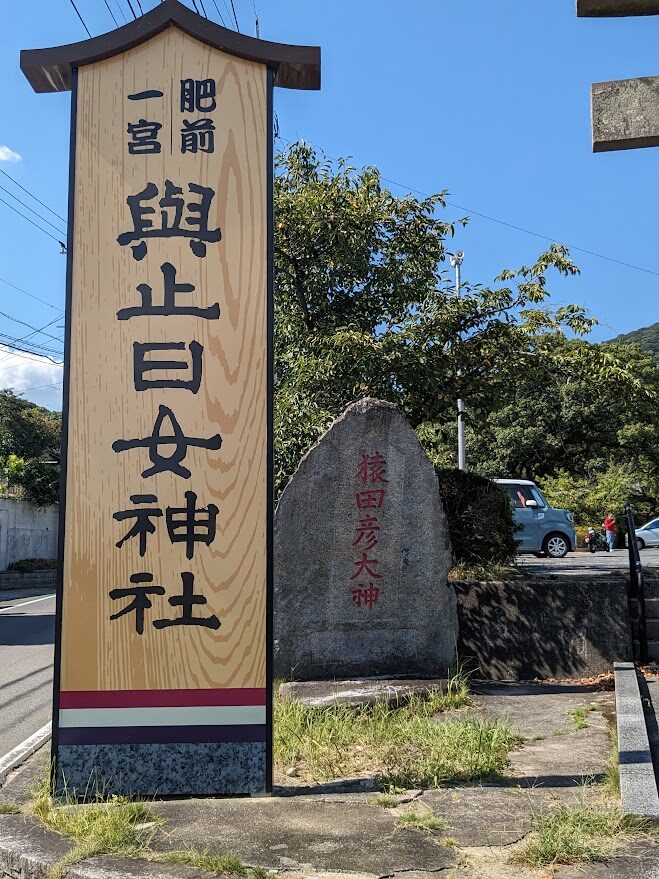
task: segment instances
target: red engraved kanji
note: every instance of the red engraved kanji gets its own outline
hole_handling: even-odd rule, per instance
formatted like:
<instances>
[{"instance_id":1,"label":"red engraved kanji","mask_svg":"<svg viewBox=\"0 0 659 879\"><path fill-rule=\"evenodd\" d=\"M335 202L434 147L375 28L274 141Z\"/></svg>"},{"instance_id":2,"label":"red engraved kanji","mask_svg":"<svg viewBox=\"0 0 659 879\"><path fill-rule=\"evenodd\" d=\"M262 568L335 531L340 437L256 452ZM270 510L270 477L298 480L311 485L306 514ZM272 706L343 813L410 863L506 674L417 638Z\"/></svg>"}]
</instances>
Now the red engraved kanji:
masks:
<instances>
[{"instance_id":1,"label":"red engraved kanji","mask_svg":"<svg viewBox=\"0 0 659 879\"><path fill-rule=\"evenodd\" d=\"M380 589L372 583L369 582L368 587L367 587L362 584L352 590L352 597L353 603L358 607L365 606L372 608L377 602L379 598Z\"/></svg>"},{"instance_id":2,"label":"red engraved kanji","mask_svg":"<svg viewBox=\"0 0 659 879\"><path fill-rule=\"evenodd\" d=\"M363 541L364 547L367 551L373 548L377 545L379 539L378 534L380 527L378 523L378 519L372 516L366 514L361 516L357 527L352 545L357 546Z\"/></svg>"},{"instance_id":3,"label":"red engraved kanji","mask_svg":"<svg viewBox=\"0 0 659 879\"><path fill-rule=\"evenodd\" d=\"M382 507L385 493L383 489L369 489L356 493L356 505L358 509L378 509Z\"/></svg>"},{"instance_id":4,"label":"red engraved kanji","mask_svg":"<svg viewBox=\"0 0 659 879\"><path fill-rule=\"evenodd\" d=\"M350 579L353 580L364 573L376 579L381 579L382 575L373 570L371 566L379 565L378 559L370 559L365 551L363 553L361 559L355 561L354 564L357 569Z\"/></svg>"},{"instance_id":5,"label":"red engraved kanji","mask_svg":"<svg viewBox=\"0 0 659 879\"><path fill-rule=\"evenodd\" d=\"M358 476L362 482L381 483L388 483L386 476L387 463L384 457L378 452L372 455L363 454L358 469Z\"/></svg>"}]
</instances>

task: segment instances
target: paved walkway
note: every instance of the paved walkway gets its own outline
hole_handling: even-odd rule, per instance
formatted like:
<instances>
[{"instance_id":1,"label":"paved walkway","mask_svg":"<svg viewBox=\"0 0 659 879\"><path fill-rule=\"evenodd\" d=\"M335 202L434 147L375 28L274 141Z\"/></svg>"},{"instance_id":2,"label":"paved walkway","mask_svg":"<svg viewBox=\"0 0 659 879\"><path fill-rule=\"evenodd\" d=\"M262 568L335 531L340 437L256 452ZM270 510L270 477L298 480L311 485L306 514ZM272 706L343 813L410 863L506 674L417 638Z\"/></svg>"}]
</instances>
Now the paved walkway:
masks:
<instances>
[{"instance_id":1,"label":"paved walkway","mask_svg":"<svg viewBox=\"0 0 659 879\"><path fill-rule=\"evenodd\" d=\"M532 815L562 802L577 803L599 798L609 750L608 721L613 717L614 695L574 685L546 685L490 684L479 687L473 705L458 713L504 718L527 740L522 748L511 755L511 764L500 784L408 792L398 796L396 808L384 808L375 803L375 780L367 775L320 785L279 774L274 797L246 799L205 799L155 802L152 808L168 822L153 845L160 850L210 846L218 850L234 852L250 865L260 865L292 879L378 879L400 875L400 879L430 879L439 875L459 879L593 879L659 879L659 847L639 844L606 863L544 871L523 869L508 863L511 854L531 829ZM66 843L29 824L24 816L0 816L0 845L19 846L25 826L42 851L52 850L52 862L66 850ZM48 758L45 750L10 778L0 793L0 799L26 802L31 786L44 774ZM408 811L432 812L447 823L435 836L400 824L401 817ZM134 876L136 864L109 858L94 859L94 871L79 876ZM177 868L175 873L150 865L140 875L200 878L202 874ZM586 728L576 730L573 710L587 707Z\"/></svg>"}]
</instances>

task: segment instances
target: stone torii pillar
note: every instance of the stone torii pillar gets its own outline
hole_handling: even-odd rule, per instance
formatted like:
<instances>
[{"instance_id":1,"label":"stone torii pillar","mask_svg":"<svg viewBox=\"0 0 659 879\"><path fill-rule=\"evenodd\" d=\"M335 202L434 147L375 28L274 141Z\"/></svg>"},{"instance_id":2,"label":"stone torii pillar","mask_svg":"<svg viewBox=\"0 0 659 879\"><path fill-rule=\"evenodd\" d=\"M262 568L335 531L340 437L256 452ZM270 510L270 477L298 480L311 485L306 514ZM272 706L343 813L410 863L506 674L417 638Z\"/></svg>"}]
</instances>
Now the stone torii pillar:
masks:
<instances>
[{"instance_id":1,"label":"stone torii pillar","mask_svg":"<svg viewBox=\"0 0 659 879\"><path fill-rule=\"evenodd\" d=\"M591 88L593 148L595 152L659 146L659 76L594 83ZM659 14L659 0L577 0L577 15L581 17L617 17Z\"/></svg>"}]
</instances>

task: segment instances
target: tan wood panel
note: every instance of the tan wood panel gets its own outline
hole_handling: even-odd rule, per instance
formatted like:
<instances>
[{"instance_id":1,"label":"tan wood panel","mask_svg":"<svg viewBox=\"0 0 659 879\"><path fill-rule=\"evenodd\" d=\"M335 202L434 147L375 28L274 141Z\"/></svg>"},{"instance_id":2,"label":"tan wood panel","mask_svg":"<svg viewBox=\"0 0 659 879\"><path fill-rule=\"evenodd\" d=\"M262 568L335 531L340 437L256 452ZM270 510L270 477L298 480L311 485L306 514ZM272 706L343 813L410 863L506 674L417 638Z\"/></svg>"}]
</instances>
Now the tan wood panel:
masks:
<instances>
[{"instance_id":1,"label":"tan wood panel","mask_svg":"<svg viewBox=\"0 0 659 879\"><path fill-rule=\"evenodd\" d=\"M152 40L127 53L80 69L78 78L67 488L61 690L153 689L265 686L267 345L266 328L267 68L220 53L171 27ZM117 244L117 235L133 228L126 199L155 182L161 198L166 178L187 191L190 181L215 189L208 227L222 229L222 242L208 245L205 259L193 255L187 238L150 239L145 259L134 261L129 247ZM192 561L185 557L185 545L170 543L164 517L155 521L157 533L148 536L147 554L140 559L137 538L115 547L133 521L115 522L112 513L131 508L130 494L156 494L159 508L183 506L189 489L198 495L198 506L218 505L217 535L210 547L197 543ZM192 342L204 345L202 386L196 395L185 389L134 390L133 342ZM186 436L207 438L219 432L223 441L219 452L190 448L183 464L193 472L189 480L165 472L145 479L140 473L151 464L147 448L114 453L113 441L151 436L160 403L172 409ZM195 293L178 296L178 303L203 307L220 303L219 321L187 316L141 316L119 322L117 309L140 305L139 283L152 286L154 304L162 303L164 262L177 267L177 283L195 284ZM111 600L109 590L128 587L130 574L148 571L166 591L145 614L144 635L136 634L133 612L111 622L110 618L131 599ZM155 630L151 621L181 615L166 599L182 593L181 571L195 573L195 593L204 595L209 603L194 608L195 617L216 614L222 625L217 631L193 625ZM180 114L180 79L216 79L218 108L212 113ZM180 152L178 137L182 118L213 117L216 129L214 154ZM160 155L129 155L127 125L141 118L162 123ZM149 89L162 89L165 97L129 102L127 95ZM150 357L190 360L189 352L167 352Z\"/></svg>"}]
</instances>

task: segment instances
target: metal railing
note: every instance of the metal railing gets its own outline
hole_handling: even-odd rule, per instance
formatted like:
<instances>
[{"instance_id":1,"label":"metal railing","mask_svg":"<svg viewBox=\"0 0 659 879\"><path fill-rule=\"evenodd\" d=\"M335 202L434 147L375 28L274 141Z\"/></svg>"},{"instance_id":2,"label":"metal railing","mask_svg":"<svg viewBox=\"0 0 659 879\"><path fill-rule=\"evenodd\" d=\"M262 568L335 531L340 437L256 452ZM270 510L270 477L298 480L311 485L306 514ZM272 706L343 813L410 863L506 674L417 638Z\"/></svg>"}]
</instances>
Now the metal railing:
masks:
<instances>
[{"instance_id":1,"label":"metal railing","mask_svg":"<svg viewBox=\"0 0 659 879\"><path fill-rule=\"evenodd\" d=\"M648 643L645 598L645 589L643 569L635 533L635 524L631 505L628 500L625 506L627 524L627 541L629 557L630 581L629 591L630 611L631 616L632 601L636 599L638 610L638 633L639 649L637 659L642 664L646 664L648 660Z\"/></svg>"}]
</instances>

